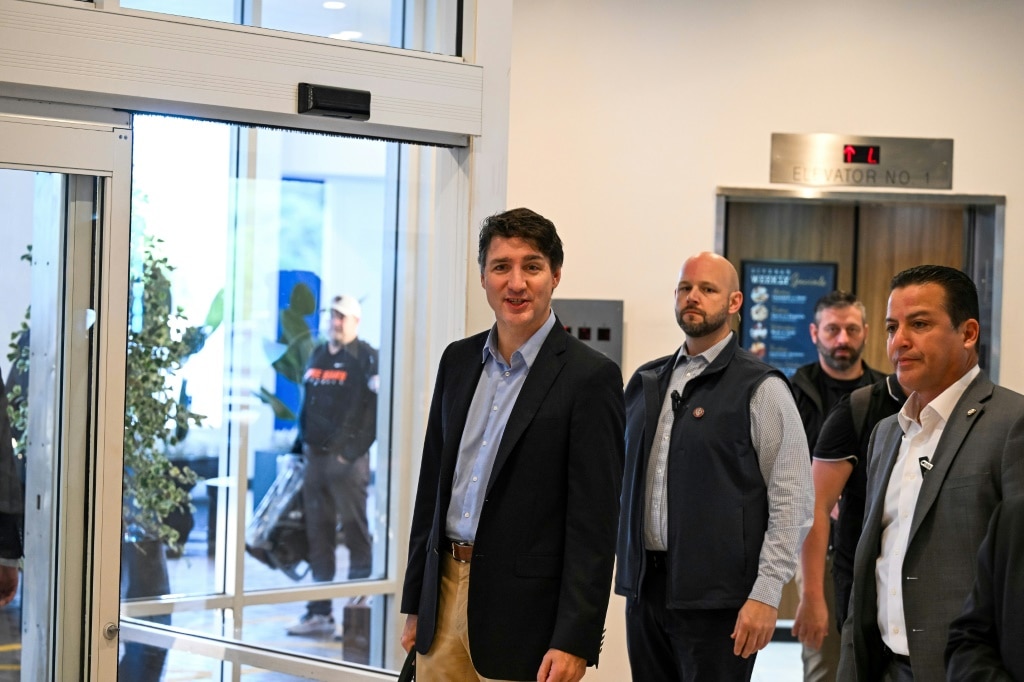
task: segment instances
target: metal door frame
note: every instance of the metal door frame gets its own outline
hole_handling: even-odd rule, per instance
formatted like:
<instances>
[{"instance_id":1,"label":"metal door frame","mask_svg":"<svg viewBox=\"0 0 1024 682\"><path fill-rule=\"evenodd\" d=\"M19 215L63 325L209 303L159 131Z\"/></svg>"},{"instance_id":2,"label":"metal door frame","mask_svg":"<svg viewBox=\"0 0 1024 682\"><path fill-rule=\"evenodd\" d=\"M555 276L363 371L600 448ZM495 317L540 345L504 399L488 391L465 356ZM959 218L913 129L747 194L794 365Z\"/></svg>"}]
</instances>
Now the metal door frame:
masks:
<instances>
[{"instance_id":1,"label":"metal door frame","mask_svg":"<svg viewBox=\"0 0 1024 682\"><path fill-rule=\"evenodd\" d=\"M130 206L131 137L129 115L111 110L0 98L0 168L67 174L64 195L65 248L51 243L47 249L60 258L42 267L50 281L46 295L57 302L55 326L45 335L55 373L52 382L60 390L53 401L53 418L41 435L63 451L55 461L60 469L52 494L53 506L32 523L46 525L44 536L52 539L47 581L55 587L49 593L24 595L44 617L43 621L22 629L40 645L22 666L32 679L116 680L119 591L124 378ZM25 514L30 519L37 506L30 500Z\"/></svg>"}]
</instances>

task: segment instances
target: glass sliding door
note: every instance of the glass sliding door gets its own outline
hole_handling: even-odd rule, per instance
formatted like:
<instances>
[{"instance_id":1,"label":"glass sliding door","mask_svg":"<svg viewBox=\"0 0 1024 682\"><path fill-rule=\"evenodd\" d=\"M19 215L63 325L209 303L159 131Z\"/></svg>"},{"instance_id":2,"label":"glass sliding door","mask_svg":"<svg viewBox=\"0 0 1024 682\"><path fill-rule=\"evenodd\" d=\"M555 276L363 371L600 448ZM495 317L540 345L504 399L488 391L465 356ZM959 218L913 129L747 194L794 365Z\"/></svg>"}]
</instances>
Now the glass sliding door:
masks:
<instances>
[{"instance_id":1,"label":"glass sliding door","mask_svg":"<svg viewBox=\"0 0 1024 682\"><path fill-rule=\"evenodd\" d=\"M395 300L400 268L412 277L418 266L405 266L407 235L398 205L415 201L422 189L402 175L403 144L252 128L213 122L138 115L133 117L131 275L126 362L125 531L122 558L122 639L119 680L153 680L200 674L231 680L244 666L287 674L306 669L312 678L335 679L345 664L390 668L394 644L387 622L396 591L392 489L396 463L391 450L396 318L417 303ZM204 650L234 653L224 664L195 654ZM450 157L448 150L417 149L422 158ZM174 645L188 640L188 655Z\"/></svg>"},{"instance_id":2,"label":"glass sliding door","mask_svg":"<svg viewBox=\"0 0 1024 682\"><path fill-rule=\"evenodd\" d=\"M0 281L8 295L0 305L0 363L11 436L2 430L0 478L0 521L20 523L25 532L2 561L0 593L11 592L11 603L0 606L0 680L231 679L389 679L401 661L396 596L400 589L408 516L433 368L447 340L459 334L466 269L466 153L454 150L165 118L0 98ZM299 474L320 486L314 506L293 494Z\"/></svg>"},{"instance_id":3,"label":"glass sliding door","mask_svg":"<svg viewBox=\"0 0 1024 682\"><path fill-rule=\"evenodd\" d=\"M100 371L100 349L108 339L100 311L102 298L111 292L100 282L104 232L114 186L112 164L120 142L124 161L130 145L126 131L95 121L85 123L0 113L0 232L6 247L0 251L0 285L6 293L0 305L0 334L4 347L0 360L5 409L0 415L0 522L8 532L2 532L0 601L11 601L0 610L0 680L96 679L113 658L103 653L103 623L116 624L116 599L103 575L102 551L116 535L101 531L98 519L105 472L98 456L109 430L98 396L105 383ZM83 654L91 647L98 653L91 658ZM105 567L116 573L116 562Z\"/></svg>"}]
</instances>

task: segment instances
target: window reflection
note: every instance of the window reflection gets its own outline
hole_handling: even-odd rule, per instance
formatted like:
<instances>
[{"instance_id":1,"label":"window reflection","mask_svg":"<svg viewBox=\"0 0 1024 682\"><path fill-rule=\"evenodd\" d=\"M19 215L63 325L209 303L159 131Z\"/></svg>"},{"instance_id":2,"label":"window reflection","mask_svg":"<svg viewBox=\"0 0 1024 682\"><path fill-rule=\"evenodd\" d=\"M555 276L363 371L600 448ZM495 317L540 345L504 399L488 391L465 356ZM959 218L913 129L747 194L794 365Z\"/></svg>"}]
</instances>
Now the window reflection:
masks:
<instances>
[{"instance_id":1,"label":"window reflection","mask_svg":"<svg viewBox=\"0 0 1024 682\"><path fill-rule=\"evenodd\" d=\"M127 541L165 540L122 563L123 598L232 593L230 576L241 575L245 592L384 577L387 536L387 460L378 453L377 434L388 430L387 413L378 407L382 358L388 357L394 254L394 173L388 162L391 143L262 130L190 120L136 115L134 122L132 245L133 278L130 326L135 331L159 309L163 348L150 348L147 357L175 355L143 388L144 395L164 391L177 410L158 418L166 440L154 449L168 460L168 479L182 471L187 502L157 513L156 529L134 528ZM242 622L245 641L344 641L345 617L368 615L361 624L370 635L369 605L354 610L350 599L333 598L328 589L302 601L273 605L273 617ZM132 385L148 377L129 362L127 414L133 411ZM163 667L165 658L141 645L122 654L147 655ZM159 278L145 270L153 259L164 265ZM383 637L382 617L375 617L374 637ZM244 534L247 552L236 552L238 534ZM153 288L166 289L167 299L153 299ZM333 657L342 657L344 647L332 645ZM139 499L125 498L126 508L139 505ZM173 625L190 619L175 613Z\"/></svg>"},{"instance_id":2,"label":"window reflection","mask_svg":"<svg viewBox=\"0 0 1024 682\"><path fill-rule=\"evenodd\" d=\"M0 169L0 206L4 207L4 239L10 246L0 258L0 281L7 293L0 308L0 328L3 350L0 354L0 671L7 670L19 675L22 657L23 584L22 568L39 570L46 568L32 556L23 563L23 539L26 484L26 435L28 423L28 376L30 357L30 332L31 275L29 257L35 222L50 227L44 216L55 213L50 199L59 200L60 176Z\"/></svg>"},{"instance_id":3,"label":"window reflection","mask_svg":"<svg viewBox=\"0 0 1024 682\"><path fill-rule=\"evenodd\" d=\"M455 39L460 0L263 0L259 2L238 2L234 0L121 0L120 7L202 19L255 26L321 37L446 54L457 54Z\"/></svg>"}]
</instances>

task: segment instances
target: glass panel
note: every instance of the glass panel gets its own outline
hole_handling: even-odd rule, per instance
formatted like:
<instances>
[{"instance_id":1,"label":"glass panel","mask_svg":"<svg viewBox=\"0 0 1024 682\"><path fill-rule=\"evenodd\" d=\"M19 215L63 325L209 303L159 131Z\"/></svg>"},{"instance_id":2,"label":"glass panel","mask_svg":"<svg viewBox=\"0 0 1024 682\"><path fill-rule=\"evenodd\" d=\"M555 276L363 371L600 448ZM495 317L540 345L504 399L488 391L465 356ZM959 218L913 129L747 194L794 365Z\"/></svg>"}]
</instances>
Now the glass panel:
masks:
<instances>
[{"instance_id":1,"label":"glass panel","mask_svg":"<svg viewBox=\"0 0 1024 682\"><path fill-rule=\"evenodd\" d=\"M236 19L239 12L237 8L238 0L121 0L120 6L124 8L144 10L164 13L187 17L232 23L239 23Z\"/></svg>"},{"instance_id":2,"label":"glass panel","mask_svg":"<svg viewBox=\"0 0 1024 682\"><path fill-rule=\"evenodd\" d=\"M371 633L384 617L384 598L378 594L335 599L338 622L328 626L311 628L301 636L283 637L284 629L294 623L290 614L304 610L305 601L244 607L241 641L265 650L274 650L329 660L366 665L381 666L380 642L374 642ZM170 626L183 634L206 637L229 637L234 625L231 619L232 609L208 609L195 611L181 611L171 614L139 618L137 622L152 622ZM140 643L131 644L132 636L122 642L123 649L139 649L138 662L147 658L158 663L156 668L134 667L130 677L124 661L131 657L123 657L121 671L122 679L158 679L164 659L162 648ZM168 678L181 679L192 670L172 656L167 661Z\"/></svg>"},{"instance_id":3,"label":"glass panel","mask_svg":"<svg viewBox=\"0 0 1024 682\"><path fill-rule=\"evenodd\" d=\"M239 628L243 639L293 647L317 641L314 631L327 633L334 658L341 660L342 647L331 640L349 600L322 585L385 577L389 505L388 410L378 406L381 382L389 380L395 263L396 144L246 128L218 123L137 115L133 123L132 281L126 386L125 550L122 562L122 591L127 603L168 595L226 595L242 620L229 626L206 610L171 612L160 606L145 612L152 621L229 637ZM282 604L243 608L246 592L321 587L297 601L282 594ZM382 662L383 595L377 595L372 634L376 666ZM153 680L167 666L163 656L151 655ZM148 650L131 646L122 653L141 658Z\"/></svg>"},{"instance_id":4,"label":"glass panel","mask_svg":"<svg viewBox=\"0 0 1024 682\"><path fill-rule=\"evenodd\" d=\"M384 600L380 595L335 599L336 622L310 628L308 634L289 637L282 642L281 627L293 625L288 614L302 611L303 602L245 607L243 620L244 640L248 643L283 649L289 652L366 665L382 666L380 641L373 641L372 632L382 624Z\"/></svg>"},{"instance_id":5,"label":"glass panel","mask_svg":"<svg viewBox=\"0 0 1024 682\"><path fill-rule=\"evenodd\" d=\"M77 363L89 355L91 319L81 328L68 329L65 309L92 307L88 267L78 280L63 268L70 260L76 233L83 253L89 253L95 224L97 184L95 178L0 169L0 220L5 247L0 256L0 284L6 292L0 305L0 333L7 343L0 357L0 679L47 679L52 675L57 627L54 623L63 584L81 581L81 557L72 552L73 539L57 544L57 537L81 534L81 527L71 532L62 520L72 508L81 521L80 497L67 491L66 481L74 480L79 493L87 487L82 475L89 453L84 451L90 380ZM69 301L71 281L79 281L76 303ZM73 402L80 407L73 422L66 407ZM23 571L17 565L23 556Z\"/></svg>"},{"instance_id":6,"label":"glass panel","mask_svg":"<svg viewBox=\"0 0 1024 682\"><path fill-rule=\"evenodd\" d=\"M146 624L134 619L122 622L122 641L133 647L145 648L155 657L165 660L169 671L165 677L169 680L207 680L224 682L237 679L271 682L289 682L302 679L316 679L344 682L366 679L365 668L355 666L344 668L337 661L337 652L344 644L337 643L331 646L311 644L303 651L301 646L288 655L275 654L265 646L236 646L220 644L217 639L191 632L178 640L164 628L138 627ZM329 656L321 655L326 648L334 650ZM141 682L158 678L139 678ZM146 671L132 671L145 676Z\"/></svg>"},{"instance_id":7,"label":"glass panel","mask_svg":"<svg viewBox=\"0 0 1024 682\"><path fill-rule=\"evenodd\" d=\"M230 675L222 674L227 666L221 661L208 658L178 649L169 650L153 647L154 650L161 651L166 657L168 662L167 666L169 670L175 671L173 677L167 679L186 680L231 680ZM281 682L286 679L294 680L298 678L279 677L274 682ZM250 682L256 678L244 677L245 682Z\"/></svg>"},{"instance_id":8,"label":"glass panel","mask_svg":"<svg viewBox=\"0 0 1024 682\"><path fill-rule=\"evenodd\" d=\"M346 0L342 1L301 0L120 0L121 7L217 21L256 26L315 36L452 55L457 54L456 36L461 0Z\"/></svg>"},{"instance_id":9,"label":"glass panel","mask_svg":"<svg viewBox=\"0 0 1024 682\"><path fill-rule=\"evenodd\" d=\"M27 329L31 299L31 271L29 263L23 259L32 242L34 225L37 221L59 229L56 219L60 204L60 196L51 193L60 188L60 175L8 170L0 170L0 206L3 212L3 241L11 246L0 253L0 284L7 293L0 308L0 336L6 343L0 358L0 496L0 604L7 603L0 611L0 679L19 679L21 664L22 583L18 564L22 554L21 530L24 513L24 486L26 481L25 434L27 419L29 335L21 330Z\"/></svg>"}]
</instances>

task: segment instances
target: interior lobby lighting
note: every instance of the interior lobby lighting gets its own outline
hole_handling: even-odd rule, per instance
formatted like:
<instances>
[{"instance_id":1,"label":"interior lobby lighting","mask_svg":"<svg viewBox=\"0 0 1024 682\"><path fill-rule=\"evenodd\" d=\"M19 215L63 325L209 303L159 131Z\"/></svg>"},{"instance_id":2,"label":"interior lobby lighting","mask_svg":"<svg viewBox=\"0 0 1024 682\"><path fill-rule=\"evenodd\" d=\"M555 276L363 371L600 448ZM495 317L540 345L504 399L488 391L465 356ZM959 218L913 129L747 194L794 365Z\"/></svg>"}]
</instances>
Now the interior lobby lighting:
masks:
<instances>
[{"instance_id":1,"label":"interior lobby lighting","mask_svg":"<svg viewBox=\"0 0 1024 682\"><path fill-rule=\"evenodd\" d=\"M331 10L338 10L346 8L346 3L338 1L332 0L327 1L323 2L323 8Z\"/></svg>"},{"instance_id":2,"label":"interior lobby lighting","mask_svg":"<svg viewBox=\"0 0 1024 682\"><path fill-rule=\"evenodd\" d=\"M351 30L347 30L336 33L328 35L331 38L342 40L355 40L361 38L363 34L359 31Z\"/></svg>"}]
</instances>

